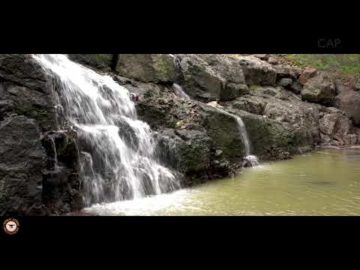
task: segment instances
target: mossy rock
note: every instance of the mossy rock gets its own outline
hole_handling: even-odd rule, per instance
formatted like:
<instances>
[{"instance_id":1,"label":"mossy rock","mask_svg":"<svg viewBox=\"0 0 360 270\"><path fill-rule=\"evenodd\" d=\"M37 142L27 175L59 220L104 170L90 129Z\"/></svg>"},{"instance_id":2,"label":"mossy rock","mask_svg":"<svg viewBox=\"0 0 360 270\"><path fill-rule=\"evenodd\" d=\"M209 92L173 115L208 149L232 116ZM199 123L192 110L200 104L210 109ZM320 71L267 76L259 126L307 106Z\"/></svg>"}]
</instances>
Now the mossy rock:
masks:
<instances>
[{"instance_id":1,"label":"mossy rock","mask_svg":"<svg viewBox=\"0 0 360 270\"><path fill-rule=\"evenodd\" d=\"M211 138L215 149L219 149L223 151L223 157L231 161L241 160L245 153L244 143L243 143L236 119L230 115L225 114L215 109L209 107L205 109L206 113L205 119L203 124L207 131L208 136Z\"/></svg>"},{"instance_id":2,"label":"mossy rock","mask_svg":"<svg viewBox=\"0 0 360 270\"><path fill-rule=\"evenodd\" d=\"M113 59L114 55L112 54L68 54L69 58L74 61L79 63L93 67L97 69L99 69L110 70L113 63Z\"/></svg>"},{"instance_id":3,"label":"mossy rock","mask_svg":"<svg viewBox=\"0 0 360 270\"><path fill-rule=\"evenodd\" d=\"M178 73L174 57L170 56L171 55L157 54L153 54L152 57L153 66L155 71L155 76L158 81L163 82L172 82L176 81L178 75L176 74Z\"/></svg>"},{"instance_id":4,"label":"mossy rock","mask_svg":"<svg viewBox=\"0 0 360 270\"><path fill-rule=\"evenodd\" d=\"M251 153L256 155L262 160L268 160L281 159L287 156L295 150L291 149L291 145L292 137L291 133L284 128L281 124L271 120L265 118L261 116L255 115L240 111L238 111L238 114L242 119L245 124L251 146Z\"/></svg>"},{"instance_id":5,"label":"mossy rock","mask_svg":"<svg viewBox=\"0 0 360 270\"><path fill-rule=\"evenodd\" d=\"M175 59L174 57L168 54L120 54L118 58L118 62L116 66L116 71L122 76L144 82L165 83L171 83L176 81L178 75L178 71Z\"/></svg>"}]
</instances>

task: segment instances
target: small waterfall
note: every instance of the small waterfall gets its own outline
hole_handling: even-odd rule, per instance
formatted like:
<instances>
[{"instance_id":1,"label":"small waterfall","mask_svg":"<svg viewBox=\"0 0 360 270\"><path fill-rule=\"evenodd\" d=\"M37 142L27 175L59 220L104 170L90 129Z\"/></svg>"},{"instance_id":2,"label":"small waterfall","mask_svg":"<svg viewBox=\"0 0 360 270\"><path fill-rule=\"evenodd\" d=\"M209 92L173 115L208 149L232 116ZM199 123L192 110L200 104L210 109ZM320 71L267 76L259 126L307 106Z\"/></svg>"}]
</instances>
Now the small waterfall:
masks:
<instances>
[{"instance_id":1,"label":"small waterfall","mask_svg":"<svg viewBox=\"0 0 360 270\"><path fill-rule=\"evenodd\" d=\"M245 150L246 156L250 155L251 150L250 145L250 143L248 137L247 131L244 123L240 117L233 114L227 113L236 119L238 125L238 129L241 135L242 139L244 143Z\"/></svg>"},{"instance_id":2,"label":"small waterfall","mask_svg":"<svg viewBox=\"0 0 360 270\"><path fill-rule=\"evenodd\" d=\"M190 97L186 94L181 86L175 83L173 85L174 92L176 95L177 96L184 99L189 100L190 100Z\"/></svg>"},{"instance_id":3,"label":"small waterfall","mask_svg":"<svg viewBox=\"0 0 360 270\"><path fill-rule=\"evenodd\" d=\"M242 119L238 116L234 114L228 112L220 108L218 104L215 102L211 102L207 104L215 108L219 111L234 118L236 120L238 127L239 132L242 138L244 145L246 157L245 155L243 165L245 167L251 167L258 166L259 162L256 156L251 154L251 146L245 125Z\"/></svg>"},{"instance_id":4,"label":"small waterfall","mask_svg":"<svg viewBox=\"0 0 360 270\"><path fill-rule=\"evenodd\" d=\"M34 57L48 73L58 80L61 86L61 97L64 109L64 116L77 131L81 156L82 173L84 194L87 204L133 199L149 195L172 191L178 189L180 185L172 171L160 164L155 157L155 143L150 127L145 123L137 119L135 104L131 101L129 91L115 82L110 76L101 75L90 69L71 61L64 55L34 55Z\"/></svg>"},{"instance_id":5,"label":"small waterfall","mask_svg":"<svg viewBox=\"0 0 360 270\"><path fill-rule=\"evenodd\" d=\"M49 138L53 152L52 163L53 161L53 170L57 172L60 168L58 164L59 164L58 161L58 156L56 147L55 140L53 136L49 136Z\"/></svg>"}]
</instances>

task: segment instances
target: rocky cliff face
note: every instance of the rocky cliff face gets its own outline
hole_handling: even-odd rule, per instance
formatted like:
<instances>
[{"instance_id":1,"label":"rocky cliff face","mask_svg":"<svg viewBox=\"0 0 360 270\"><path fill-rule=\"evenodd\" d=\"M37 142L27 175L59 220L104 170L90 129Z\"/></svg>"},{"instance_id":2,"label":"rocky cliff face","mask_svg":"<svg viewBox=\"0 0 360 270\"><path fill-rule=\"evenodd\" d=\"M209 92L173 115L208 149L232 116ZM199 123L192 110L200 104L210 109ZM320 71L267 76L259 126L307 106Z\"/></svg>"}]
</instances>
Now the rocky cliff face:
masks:
<instances>
[{"instance_id":1,"label":"rocky cliff face","mask_svg":"<svg viewBox=\"0 0 360 270\"><path fill-rule=\"evenodd\" d=\"M245 152L244 145L238 130L236 120L224 111L241 117L245 123L252 146L252 152L262 160L286 159L295 154L309 151L320 145L342 146L360 143L359 121L360 117L358 91L336 82L326 74L312 69L301 69L281 64L266 55L104 55L69 55L73 60L103 72L110 72L117 82L129 89L135 96L138 115L156 131L158 156L164 163L184 175L184 185L191 185L211 179L228 176L235 173L240 169ZM27 214L31 215L46 214L59 214L79 209L83 206L77 135L61 116L61 92L56 81L47 76L29 55L0 55L0 214ZM190 99L178 94L178 88L179 84Z\"/></svg>"},{"instance_id":2,"label":"rocky cliff face","mask_svg":"<svg viewBox=\"0 0 360 270\"><path fill-rule=\"evenodd\" d=\"M302 69L278 63L274 58L261 55L184 55L119 55L121 65L117 65L116 73L127 78L118 76L118 81L140 97L137 106L140 117L158 131L163 146L165 140L175 149L185 149L185 145L202 155L189 155L187 151L177 151L175 157L165 159L172 160L173 165L189 176L195 175L196 181L200 178L207 179L231 174L236 170L244 155L244 146L233 118L211 107L206 103L216 101L224 110L241 117L246 125L253 148L253 152L263 160L272 160L288 158L292 155L312 150L316 146L344 146L360 143L359 130L356 126L356 106L347 106L350 94L356 104L356 91L342 89L328 74L311 69ZM192 99L184 99L176 94L173 83L179 84ZM160 70L155 59L163 59ZM182 165L181 160L186 160L186 166ZM160 76L165 72L168 76ZM192 158L195 166L191 165ZM159 81L160 77L166 78ZM126 64L128 60L132 64Z\"/></svg>"},{"instance_id":3,"label":"rocky cliff face","mask_svg":"<svg viewBox=\"0 0 360 270\"><path fill-rule=\"evenodd\" d=\"M82 208L78 171L78 153L76 147L76 134L71 134L66 130L62 130L62 119L58 118L57 107L59 103L59 97L56 87L56 83L49 78L29 55L0 55L0 201L0 215L41 215L58 214Z\"/></svg>"}]
</instances>

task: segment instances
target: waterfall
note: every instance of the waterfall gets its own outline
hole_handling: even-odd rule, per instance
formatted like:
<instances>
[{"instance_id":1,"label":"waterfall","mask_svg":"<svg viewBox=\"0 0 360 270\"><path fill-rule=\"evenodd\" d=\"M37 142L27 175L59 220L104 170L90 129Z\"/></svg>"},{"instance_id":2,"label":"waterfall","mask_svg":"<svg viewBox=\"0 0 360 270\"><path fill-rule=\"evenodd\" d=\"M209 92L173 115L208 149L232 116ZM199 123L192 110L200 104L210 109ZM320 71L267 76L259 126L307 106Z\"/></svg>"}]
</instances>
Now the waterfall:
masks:
<instances>
[{"instance_id":1,"label":"waterfall","mask_svg":"<svg viewBox=\"0 0 360 270\"><path fill-rule=\"evenodd\" d=\"M34 59L39 63L47 73L56 78L61 87L60 92L65 119L77 130L79 146L81 153L81 169L85 201L89 205L95 203L116 201L136 198L173 191L180 188L180 184L172 171L161 165L155 156L155 148L156 144L150 128L147 124L137 119L135 104L131 101L129 91L118 84L109 75L101 75L90 69L69 60L67 55L33 55Z\"/></svg>"},{"instance_id":2,"label":"waterfall","mask_svg":"<svg viewBox=\"0 0 360 270\"><path fill-rule=\"evenodd\" d=\"M213 107L219 111L229 116L230 116L236 120L238 129L242 139L244 146L245 150L245 154L243 166L250 167L258 166L259 162L256 156L251 154L251 146L248 134L244 123L242 119L238 116L234 114L228 112L220 108L218 104L215 102L211 102L207 104Z\"/></svg>"},{"instance_id":3,"label":"waterfall","mask_svg":"<svg viewBox=\"0 0 360 270\"><path fill-rule=\"evenodd\" d=\"M235 118L238 126L239 133L240 133L244 144L246 156L250 155L251 148L250 147L250 143L248 137L247 131L244 123L240 117L233 114L227 113L230 115L234 118Z\"/></svg>"},{"instance_id":4,"label":"waterfall","mask_svg":"<svg viewBox=\"0 0 360 270\"><path fill-rule=\"evenodd\" d=\"M175 95L181 98L188 100L190 100L190 98L185 92L181 86L175 83L174 82L173 87Z\"/></svg>"},{"instance_id":5,"label":"waterfall","mask_svg":"<svg viewBox=\"0 0 360 270\"><path fill-rule=\"evenodd\" d=\"M53 157L51 157L52 165L54 166L51 166L53 170L54 171L56 172L60 170L62 168L59 165L58 160L58 156L57 152L56 145L54 137L50 135L49 137L50 145L51 143L51 148L53 152Z\"/></svg>"}]
</instances>

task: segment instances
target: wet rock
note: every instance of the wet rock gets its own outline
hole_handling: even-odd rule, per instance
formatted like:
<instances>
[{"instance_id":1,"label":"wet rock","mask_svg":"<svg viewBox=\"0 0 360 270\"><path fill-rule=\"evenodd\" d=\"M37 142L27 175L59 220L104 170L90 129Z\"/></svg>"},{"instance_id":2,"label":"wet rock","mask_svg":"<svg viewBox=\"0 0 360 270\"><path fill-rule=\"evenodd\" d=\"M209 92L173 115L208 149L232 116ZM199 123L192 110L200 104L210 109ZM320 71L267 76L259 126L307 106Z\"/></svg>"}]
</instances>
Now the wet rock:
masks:
<instances>
[{"instance_id":1,"label":"wet rock","mask_svg":"<svg viewBox=\"0 0 360 270\"><path fill-rule=\"evenodd\" d=\"M359 82L355 84L354 87L354 91L359 91L360 89L360 83Z\"/></svg>"},{"instance_id":2,"label":"wet rock","mask_svg":"<svg viewBox=\"0 0 360 270\"><path fill-rule=\"evenodd\" d=\"M21 86L6 82L2 84L0 91L0 110L1 112L0 119L12 113L15 113L19 115L24 115L27 117L37 120L42 130L56 128L57 123L56 120L56 113L54 105L53 100L50 94L46 94L41 92L35 91L29 88Z\"/></svg>"},{"instance_id":3,"label":"wet rock","mask_svg":"<svg viewBox=\"0 0 360 270\"><path fill-rule=\"evenodd\" d=\"M341 111L335 108L328 108L323 110L323 114L319 121L320 125L320 130L322 134L323 138L323 144L337 145L339 146L357 143L356 135L354 130L351 124L351 120Z\"/></svg>"},{"instance_id":4,"label":"wet rock","mask_svg":"<svg viewBox=\"0 0 360 270\"><path fill-rule=\"evenodd\" d=\"M223 151L219 149L215 151L215 157L220 157L223 153Z\"/></svg>"},{"instance_id":5,"label":"wet rock","mask_svg":"<svg viewBox=\"0 0 360 270\"><path fill-rule=\"evenodd\" d=\"M279 65L274 67L277 75L277 79L280 80L283 78L290 78L294 80L294 81L297 80L301 73L302 72L300 68L295 67L286 65Z\"/></svg>"},{"instance_id":6,"label":"wet rock","mask_svg":"<svg viewBox=\"0 0 360 270\"><path fill-rule=\"evenodd\" d=\"M242 95L249 93L249 89L248 88L245 84L231 83L227 83L222 91L221 90L220 97L220 101L228 101L233 100Z\"/></svg>"},{"instance_id":7,"label":"wet rock","mask_svg":"<svg viewBox=\"0 0 360 270\"><path fill-rule=\"evenodd\" d=\"M302 85L298 82L296 81L292 83L289 89L289 90L298 95L300 94L302 90Z\"/></svg>"},{"instance_id":8,"label":"wet rock","mask_svg":"<svg viewBox=\"0 0 360 270\"><path fill-rule=\"evenodd\" d=\"M175 57L171 55L167 54L120 54L118 57L118 63L117 61L116 71L122 76L137 80L144 82L163 83L171 83L176 81L178 77L179 73L178 68Z\"/></svg>"},{"instance_id":9,"label":"wet rock","mask_svg":"<svg viewBox=\"0 0 360 270\"><path fill-rule=\"evenodd\" d=\"M308 80L305 84L301 93L302 99L306 101L317 103L327 106L331 106L333 104L336 94L335 86L332 80L327 74L323 73L319 73L318 75Z\"/></svg>"},{"instance_id":10,"label":"wet rock","mask_svg":"<svg viewBox=\"0 0 360 270\"><path fill-rule=\"evenodd\" d=\"M161 86L153 84L139 84L136 91L140 89L145 91L140 94L140 99L136 106L137 106L137 112L140 118L141 119L149 124L152 129L157 130L164 128L177 128L182 129L195 128L201 128L200 126L199 111L200 109L196 102L191 100L185 100L175 95L171 87ZM126 87L130 88L128 85Z\"/></svg>"},{"instance_id":11,"label":"wet rock","mask_svg":"<svg viewBox=\"0 0 360 270\"><path fill-rule=\"evenodd\" d=\"M44 215L60 213L81 207L80 185L78 176L77 148L75 139L69 135L64 136L57 131L63 123L60 119L61 115L57 109L60 103L58 83L55 79L50 78L30 55L0 55L0 135L1 139L0 146L0 213L16 215ZM61 193L57 187L62 186Z\"/></svg>"},{"instance_id":12,"label":"wet rock","mask_svg":"<svg viewBox=\"0 0 360 270\"><path fill-rule=\"evenodd\" d=\"M112 54L69 54L68 57L73 61L98 69L109 71L111 70L113 63L113 58L116 56Z\"/></svg>"},{"instance_id":13,"label":"wet rock","mask_svg":"<svg viewBox=\"0 0 360 270\"><path fill-rule=\"evenodd\" d=\"M343 88L343 89L336 98L335 101L335 105L340 109L346 113L348 117L352 120L353 124L357 126L360 126L360 93L352 90L353 89L347 88Z\"/></svg>"},{"instance_id":14,"label":"wet rock","mask_svg":"<svg viewBox=\"0 0 360 270\"><path fill-rule=\"evenodd\" d=\"M242 97L233 102L232 105L233 108L249 112L255 114L259 115L263 115L264 111L265 108L267 103L265 99L258 97L252 96L248 96L250 97Z\"/></svg>"},{"instance_id":15,"label":"wet rock","mask_svg":"<svg viewBox=\"0 0 360 270\"><path fill-rule=\"evenodd\" d=\"M166 129L159 134L158 152L162 160L169 166L181 172L186 176L191 176L195 175L199 176L206 173L210 166L210 138L203 132L195 130L178 130Z\"/></svg>"},{"instance_id":16,"label":"wet rock","mask_svg":"<svg viewBox=\"0 0 360 270\"><path fill-rule=\"evenodd\" d=\"M280 89L280 87L266 87L256 86L252 86L249 94L251 96L257 96L268 97L275 96L279 93Z\"/></svg>"},{"instance_id":17,"label":"wet rock","mask_svg":"<svg viewBox=\"0 0 360 270\"><path fill-rule=\"evenodd\" d=\"M30 55L0 55L0 121L12 114L23 115L29 118L35 119L39 124L42 130L54 129L57 125L56 113L55 108L57 95L54 90L54 85L45 74L41 68Z\"/></svg>"},{"instance_id":18,"label":"wet rock","mask_svg":"<svg viewBox=\"0 0 360 270\"><path fill-rule=\"evenodd\" d=\"M259 162L256 156L252 155L249 155L243 158L242 168L243 167L254 167L259 165Z\"/></svg>"},{"instance_id":19,"label":"wet rock","mask_svg":"<svg viewBox=\"0 0 360 270\"><path fill-rule=\"evenodd\" d=\"M285 88L288 88L292 85L293 81L291 78L283 78L279 81L279 85Z\"/></svg>"},{"instance_id":20,"label":"wet rock","mask_svg":"<svg viewBox=\"0 0 360 270\"><path fill-rule=\"evenodd\" d=\"M245 80L248 85L264 85L271 86L275 85L277 76L276 72L272 65L255 57L251 56L245 56L240 58L239 63L242 69L245 76Z\"/></svg>"},{"instance_id":21,"label":"wet rock","mask_svg":"<svg viewBox=\"0 0 360 270\"><path fill-rule=\"evenodd\" d=\"M239 131L237 122L235 118L230 115L225 114L220 111L213 108L209 106L202 106L206 114L203 125L206 130L208 135L212 140L217 149L223 150L223 155L227 160L233 161L240 160L245 155L245 151L243 142Z\"/></svg>"},{"instance_id":22,"label":"wet rock","mask_svg":"<svg viewBox=\"0 0 360 270\"><path fill-rule=\"evenodd\" d=\"M180 56L180 62L181 70L183 75L184 83L184 87L189 95L194 98L203 101L219 100L221 93L224 88L226 81L215 71L208 65L206 61L198 56L194 55L187 55L185 56ZM228 90L227 96L237 94L232 91Z\"/></svg>"},{"instance_id":23,"label":"wet rock","mask_svg":"<svg viewBox=\"0 0 360 270\"><path fill-rule=\"evenodd\" d=\"M80 165L79 150L77 144L77 134L66 131L52 131L44 134L42 139L42 143L47 155L47 163L46 170L43 171L43 184L42 201L51 211L58 214L73 211L80 210L84 205L81 193L80 172Z\"/></svg>"},{"instance_id":24,"label":"wet rock","mask_svg":"<svg viewBox=\"0 0 360 270\"><path fill-rule=\"evenodd\" d=\"M288 130L284 128L282 124L274 121L270 119L240 111L235 111L233 112L240 116L245 124L249 138L251 138L251 142L252 146L251 153L255 155L262 160L274 160L283 158L287 158L286 152L293 153L297 153L297 147L302 146L301 142L296 141L297 137L292 133Z\"/></svg>"},{"instance_id":25,"label":"wet rock","mask_svg":"<svg viewBox=\"0 0 360 270\"><path fill-rule=\"evenodd\" d=\"M234 173L234 169L228 160L222 157L222 150L213 150L215 146L211 138L208 136L206 131L190 130L174 130L166 129L159 135L160 137L158 147L161 160L165 161L167 165L179 171L184 175L183 182L183 186L189 186L206 181L206 180L230 176Z\"/></svg>"},{"instance_id":26,"label":"wet rock","mask_svg":"<svg viewBox=\"0 0 360 270\"><path fill-rule=\"evenodd\" d=\"M42 171L45 166L45 160L46 156L40 141L40 130L35 121L24 116L11 116L0 122L0 212L0 216L12 214L23 215L31 214L30 208L35 205L41 205L42 201L43 179Z\"/></svg>"},{"instance_id":27,"label":"wet rock","mask_svg":"<svg viewBox=\"0 0 360 270\"><path fill-rule=\"evenodd\" d=\"M348 134L344 136L344 144L347 145L356 145L358 142L358 136L355 134Z\"/></svg>"},{"instance_id":28,"label":"wet rock","mask_svg":"<svg viewBox=\"0 0 360 270\"><path fill-rule=\"evenodd\" d=\"M206 136L202 132L193 130L182 130L180 131L176 131L176 134L180 136L185 142L180 145L178 149L180 160L179 169L187 174L197 172L205 171L209 167L210 163L210 139Z\"/></svg>"},{"instance_id":29,"label":"wet rock","mask_svg":"<svg viewBox=\"0 0 360 270\"><path fill-rule=\"evenodd\" d=\"M0 78L11 83L41 92L45 93L48 91L49 83L47 75L43 71L41 67L36 63L30 55L26 54L0 54Z\"/></svg>"},{"instance_id":30,"label":"wet rock","mask_svg":"<svg viewBox=\"0 0 360 270\"><path fill-rule=\"evenodd\" d=\"M198 56L202 59L210 66L212 70L218 74L225 82L224 86L220 93L219 101L227 101L232 100L242 95L249 93L249 90L246 84L244 75L243 70L239 67L238 60L227 56L228 55L214 54L204 54Z\"/></svg>"},{"instance_id":31,"label":"wet rock","mask_svg":"<svg viewBox=\"0 0 360 270\"><path fill-rule=\"evenodd\" d=\"M333 134L335 129L335 126L338 120L339 116L340 115L334 114L327 114L321 118L320 124L320 128L321 132L329 136Z\"/></svg>"},{"instance_id":32,"label":"wet rock","mask_svg":"<svg viewBox=\"0 0 360 270\"><path fill-rule=\"evenodd\" d=\"M285 90L282 90L275 96L264 95L263 91L254 91L252 96L245 96L241 98L242 100L237 100L227 105L234 109L238 109L249 112L253 114L259 114L262 118L257 118L252 117L254 123L258 122L258 125L252 124L259 127L259 131L265 129L264 133L268 136L276 136L271 134L281 133L286 134L289 139L287 140L288 146L282 145L280 148L287 152L294 153L298 152L304 146L309 145L312 147L320 141L320 134L318 121L319 117L318 105L304 103L294 94ZM254 134L249 135L253 143L257 143L265 140L260 136L259 138L255 128L253 130ZM287 93L287 99L282 99L278 94ZM266 127L267 124L271 126L273 125L273 132ZM272 141L265 143L265 148L267 143L274 144ZM278 151L274 156L279 155L281 151ZM279 148L278 146L273 146L274 149ZM244 118L250 117L245 114ZM276 132L276 130L281 130L281 132ZM259 106L252 106L256 104ZM273 121L277 122L276 125Z\"/></svg>"},{"instance_id":33,"label":"wet rock","mask_svg":"<svg viewBox=\"0 0 360 270\"><path fill-rule=\"evenodd\" d=\"M123 120L124 119L119 119L117 123L116 124L119 128L119 135L125 142L127 146L129 146L136 151L138 149L139 145L139 140L136 133L135 135L135 133L134 129L130 126L128 122Z\"/></svg>"},{"instance_id":34,"label":"wet rock","mask_svg":"<svg viewBox=\"0 0 360 270\"><path fill-rule=\"evenodd\" d=\"M317 73L317 70L313 68L305 68L301 75L300 76L298 80L302 85L305 85L309 79L313 78Z\"/></svg>"}]
</instances>

